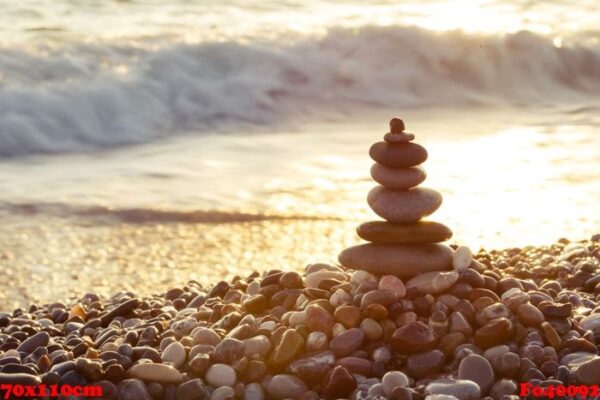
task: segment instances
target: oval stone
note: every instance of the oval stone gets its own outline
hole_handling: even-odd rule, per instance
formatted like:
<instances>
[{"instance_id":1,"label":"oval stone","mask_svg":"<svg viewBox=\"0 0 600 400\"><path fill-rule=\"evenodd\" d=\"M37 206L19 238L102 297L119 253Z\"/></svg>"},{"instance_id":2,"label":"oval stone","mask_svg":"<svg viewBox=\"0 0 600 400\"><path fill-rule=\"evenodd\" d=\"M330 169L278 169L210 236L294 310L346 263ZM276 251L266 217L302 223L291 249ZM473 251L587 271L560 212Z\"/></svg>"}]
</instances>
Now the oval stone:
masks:
<instances>
[{"instance_id":1,"label":"oval stone","mask_svg":"<svg viewBox=\"0 0 600 400\"><path fill-rule=\"evenodd\" d=\"M186 357L186 352L185 348L181 343L177 342L173 342L166 347L161 356L162 362L169 362L173 364L175 368L179 368L185 363Z\"/></svg>"},{"instance_id":2,"label":"oval stone","mask_svg":"<svg viewBox=\"0 0 600 400\"><path fill-rule=\"evenodd\" d=\"M495 381L495 376L492 367L487 359L477 354L470 354L461 360L458 371L458 378L460 379L469 380L477 383L480 388L481 394L485 395L488 393Z\"/></svg>"},{"instance_id":3,"label":"oval stone","mask_svg":"<svg viewBox=\"0 0 600 400\"><path fill-rule=\"evenodd\" d=\"M431 382L425 387L425 393L428 397L432 395L446 395L453 396L458 399L465 400L474 400L482 398L479 386L474 382L467 380L460 380L448 378L442 378Z\"/></svg>"},{"instance_id":4,"label":"oval stone","mask_svg":"<svg viewBox=\"0 0 600 400\"><path fill-rule=\"evenodd\" d=\"M580 320L580 324L583 329L587 330L591 330L594 332L600 332L600 313L596 313L585 317Z\"/></svg>"},{"instance_id":5,"label":"oval stone","mask_svg":"<svg viewBox=\"0 0 600 400\"><path fill-rule=\"evenodd\" d=\"M169 365L154 363L144 363L135 365L126 372L128 377L152 382L167 383L180 383L183 379L183 375L176 369Z\"/></svg>"},{"instance_id":6,"label":"oval stone","mask_svg":"<svg viewBox=\"0 0 600 400\"><path fill-rule=\"evenodd\" d=\"M357 328L352 328L343 332L331 340L329 347L330 349L336 356L341 357L347 356L351 354L355 351L359 349L363 343L365 338L365 334L361 329Z\"/></svg>"},{"instance_id":7,"label":"oval stone","mask_svg":"<svg viewBox=\"0 0 600 400\"><path fill-rule=\"evenodd\" d=\"M30 353L39 347L44 347L48 345L50 339L50 335L44 331L42 331L35 334L24 341L18 346L17 351L23 352Z\"/></svg>"},{"instance_id":8,"label":"oval stone","mask_svg":"<svg viewBox=\"0 0 600 400\"><path fill-rule=\"evenodd\" d=\"M316 304L311 304L306 309L306 325L310 331L320 331L330 335L335 322L333 317L324 309Z\"/></svg>"},{"instance_id":9,"label":"oval stone","mask_svg":"<svg viewBox=\"0 0 600 400\"><path fill-rule=\"evenodd\" d=\"M439 244L393 245L370 243L346 248L338 257L340 264L348 268L368 271L380 275L394 275L401 278L409 278L422 273L447 270L451 268L453 250L446 246Z\"/></svg>"},{"instance_id":10,"label":"oval stone","mask_svg":"<svg viewBox=\"0 0 600 400\"><path fill-rule=\"evenodd\" d=\"M401 224L396 224L384 221L371 221L359 225L357 229L357 233L359 237L370 242L384 244L407 244L436 243L446 241L452 237L452 231L447 227L440 223L429 221L421 221L413 223Z\"/></svg>"},{"instance_id":11,"label":"oval stone","mask_svg":"<svg viewBox=\"0 0 600 400\"><path fill-rule=\"evenodd\" d=\"M372 210L378 215L389 222L396 223L413 223L435 212L442 205L442 198L441 194L434 190L425 188L414 188L407 190L396 190L387 188L383 186L377 186L370 191L367 198L367 201Z\"/></svg>"},{"instance_id":12,"label":"oval stone","mask_svg":"<svg viewBox=\"0 0 600 400\"><path fill-rule=\"evenodd\" d=\"M308 389L305 383L299 378L290 374L281 374L273 376L267 385L267 390L270 396L274 399L296 399L303 395Z\"/></svg>"},{"instance_id":13,"label":"oval stone","mask_svg":"<svg viewBox=\"0 0 600 400\"><path fill-rule=\"evenodd\" d=\"M506 318L500 318L495 320L492 320L476 331L474 338L475 344L484 349L502 344L502 343L510 338L513 332L513 326L510 320Z\"/></svg>"},{"instance_id":14,"label":"oval stone","mask_svg":"<svg viewBox=\"0 0 600 400\"><path fill-rule=\"evenodd\" d=\"M398 169L389 168L383 165L384 164L375 163L371 168L370 172L373 179L380 184L391 189L406 189L417 186L423 182L427 177L425 170L421 167L414 167Z\"/></svg>"},{"instance_id":15,"label":"oval stone","mask_svg":"<svg viewBox=\"0 0 600 400\"><path fill-rule=\"evenodd\" d=\"M600 357L596 357L579 365L575 371L575 375L578 381L583 384L590 385L598 384L600 381Z\"/></svg>"},{"instance_id":16,"label":"oval stone","mask_svg":"<svg viewBox=\"0 0 600 400\"><path fill-rule=\"evenodd\" d=\"M336 361L336 365L341 365L352 373L362 375L366 377L370 377L373 373L372 366L372 361L364 358L358 357L351 357L347 357L341 358Z\"/></svg>"},{"instance_id":17,"label":"oval stone","mask_svg":"<svg viewBox=\"0 0 600 400\"><path fill-rule=\"evenodd\" d=\"M385 166L393 168L405 168L421 164L427 159L428 154L425 148L415 143L391 143L386 141L374 143L369 150L369 154L373 160L384 165Z\"/></svg>"},{"instance_id":18,"label":"oval stone","mask_svg":"<svg viewBox=\"0 0 600 400\"><path fill-rule=\"evenodd\" d=\"M415 379L420 379L438 373L443 369L445 362L445 357L442 351L436 349L431 351L411 355L407 358L406 365L408 374Z\"/></svg>"},{"instance_id":19,"label":"oval stone","mask_svg":"<svg viewBox=\"0 0 600 400\"><path fill-rule=\"evenodd\" d=\"M231 387L235 384L237 377L235 370L230 366L226 364L217 363L211 366L206 373L205 378L208 383L214 387L229 386Z\"/></svg>"}]
</instances>

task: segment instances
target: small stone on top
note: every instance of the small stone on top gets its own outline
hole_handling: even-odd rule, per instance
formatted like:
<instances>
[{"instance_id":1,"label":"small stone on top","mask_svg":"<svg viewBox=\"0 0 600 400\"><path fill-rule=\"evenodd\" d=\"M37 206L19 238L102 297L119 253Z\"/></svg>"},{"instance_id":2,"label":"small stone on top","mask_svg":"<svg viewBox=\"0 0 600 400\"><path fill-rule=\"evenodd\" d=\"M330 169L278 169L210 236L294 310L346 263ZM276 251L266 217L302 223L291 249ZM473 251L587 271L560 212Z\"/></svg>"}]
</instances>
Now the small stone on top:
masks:
<instances>
[{"instance_id":1,"label":"small stone on top","mask_svg":"<svg viewBox=\"0 0 600 400\"><path fill-rule=\"evenodd\" d=\"M405 125L402 119L398 118L392 118L389 125L390 125L390 133L394 134L398 134L403 133L405 129Z\"/></svg>"},{"instance_id":2,"label":"small stone on top","mask_svg":"<svg viewBox=\"0 0 600 400\"><path fill-rule=\"evenodd\" d=\"M390 121L390 132L384 135L384 141L392 143L404 143L409 142L415 139L415 135L410 133L404 132L405 129L405 125L402 119L398 118L392 118Z\"/></svg>"}]
</instances>

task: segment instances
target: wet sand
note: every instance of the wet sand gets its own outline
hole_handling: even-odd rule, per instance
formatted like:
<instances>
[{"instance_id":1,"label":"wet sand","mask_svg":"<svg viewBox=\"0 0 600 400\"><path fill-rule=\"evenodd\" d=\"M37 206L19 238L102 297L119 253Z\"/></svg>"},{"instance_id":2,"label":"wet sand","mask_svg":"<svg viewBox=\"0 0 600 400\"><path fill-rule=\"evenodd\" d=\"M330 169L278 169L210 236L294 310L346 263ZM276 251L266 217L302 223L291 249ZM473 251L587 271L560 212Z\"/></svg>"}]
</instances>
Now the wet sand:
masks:
<instances>
[{"instance_id":1,"label":"wet sand","mask_svg":"<svg viewBox=\"0 0 600 400\"><path fill-rule=\"evenodd\" d=\"M339 250L359 240L353 236L356 222L300 220L286 220L217 224L104 224L97 221L76 222L60 218L32 218L29 223L24 217L13 217L19 221L17 226L0 228L0 273L3 277L1 287L0 310L7 310L27 306L31 303L63 301L89 291L108 296L122 290L148 295L191 280L207 284L239 274L245 275L252 270L262 271L274 268L299 271L310 262L334 262Z\"/></svg>"},{"instance_id":2,"label":"wet sand","mask_svg":"<svg viewBox=\"0 0 600 400\"><path fill-rule=\"evenodd\" d=\"M361 241L355 234L356 220L274 220L207 224L203 223L129 224L42 216L25 217L18 215L4 218L5 224L0 229L0 273L3 277L1 285L0 310L9 310L35 303L66 301L91 291L107 297L119 291L131 291L141 295L155 294L194 279L205 286L237 275L244 276L253 270L262 271L273 269L300 271L308 264L315 262L336 263L339 250ZM466 244L455 240L449 243Z\"/></svg>"}]
</instances>

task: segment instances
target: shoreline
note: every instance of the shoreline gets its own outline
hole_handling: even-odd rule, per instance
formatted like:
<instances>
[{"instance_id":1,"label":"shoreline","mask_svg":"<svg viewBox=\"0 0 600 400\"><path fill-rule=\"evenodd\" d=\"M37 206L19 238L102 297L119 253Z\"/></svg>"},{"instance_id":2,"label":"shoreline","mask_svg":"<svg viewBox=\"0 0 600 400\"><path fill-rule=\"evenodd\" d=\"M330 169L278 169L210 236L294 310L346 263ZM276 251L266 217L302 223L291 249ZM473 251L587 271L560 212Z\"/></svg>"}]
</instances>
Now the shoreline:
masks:
<instances>
[{"instance_id":1,"label":"shoreline","mask_svg":"<svg viewBox=\"0 0 600 400\"><path fill-rule=\"evenodd\" d=\"M467 269L444 274L456 274L456 279L443 279L434 285L373 275L325 264L310 264L304 274L276 269L203 286L196 281L152 296L138 296L131 292L120 292L107 299L90 292L71 305L60 302L0 313L0 382L17 379L32 383L90 384L99 382L109 399L175 398L179 400L242 398L387 398L418 399L441 394L463 398L515 396L518 382L540 384L591 384L600 382L598 347L600 340L600 312L597 299L600 292L600 234L591 239L573 243L565 239L550 245L480 251Z\"/></svg>"},{"instance_id":2,"label":"shoreline","mask_svg":"<svg viewBox=\"0 0 600 400\"><path fill-rule=\"evenodd\" d=\"M335 262L335 256L341 249L361 243L355 231L358 220L325 220L311 219L254 221L229 223L165 223L137 224L85 218L50 217L42 215L5 215L0 218L3 222L0 232L0 273L5 277L0 292L0 310L9 310L30 305L58 301L67 302L76 300L88 291L93 291L104 297L109 297L117 291L133 291L142 296L153 294L158 290L167 290L173 285L183 285L192 278L205 285L253 270L262 271L272 266L285 270L300 271L305 264L319 262ZM476 246L467 238L456 235L448 244L468 245L475 251L483 246ZM478 239L474 244L496 243L496 249L517 247L503 241ZM586 229L581 231L580 237L591 237L593 233Z\"/></svg>"}]
</instances>

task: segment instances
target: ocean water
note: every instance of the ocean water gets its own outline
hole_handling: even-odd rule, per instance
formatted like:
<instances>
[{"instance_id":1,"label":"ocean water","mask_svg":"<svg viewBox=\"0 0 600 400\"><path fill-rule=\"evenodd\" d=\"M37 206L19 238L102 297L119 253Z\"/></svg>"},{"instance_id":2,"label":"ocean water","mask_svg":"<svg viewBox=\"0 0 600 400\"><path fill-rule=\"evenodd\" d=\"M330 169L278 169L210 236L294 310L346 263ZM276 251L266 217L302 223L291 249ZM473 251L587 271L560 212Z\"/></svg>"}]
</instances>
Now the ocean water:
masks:
<instances>
[{"instance_id":1,"label":"ocean water","mask_svg":"<svg viewBox=\"0 0 600 400\"><path fill-rule=\"evenodd\" d=\"M288 267L317 256L334 262L337 249L358 240L349 227L375 216L365 204L370 186L368 147L385 133L391 116L401 116L429 151L427 186L441 190L445 201L435 218L453 227L456 242L489 248L549 243L563 236L580 240L600 230L600 205L600 9L595 1L378 1L371 4L342 1L169 1L78 1L4 0L0 17L0 238L0 268L15 275L65 270L93 264L102 253L101 265L134 259L131 249L118 247L138 228L172 249L160 232L185 232L202 246L202 254L169 256L173 262L207 269L219 260L221 275L240 263L253 268L273 261ZM137 263L150 271L158 256L151 252ZM24 285L16 295L29 299L32 288ZM292 234L303 242L282 242L281 236ZM110 278L104 285L105 289L124 287ZM94 248L94 257L78 257ZM207 239L216 228L219 239ZM165 284L174 277L160 275Z\"/></svg>"},{"instance_id":2,"label":"ocean water","mask_svg":"<svg viewBox=\"0 0 600 400\"><path fill-rule=\"evenodd\" d=\"M342 1L267 1L245 2L175 1L166 3L159 1L26 1L6 0L0 22L0 156L15 157L37 153L62 153L146 143L185 134L194 135L269 126L280 122L338 120L358 110L389 109L400 113L407 108L442 106L505 105L542 107L567 102L596 112L600 90L600 30L596 29L600 11L594 1L565 2L521 1L441 1L377 2L371 6Z\"/></svg>"}]
</instances>

